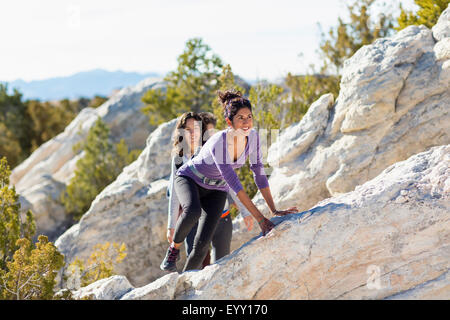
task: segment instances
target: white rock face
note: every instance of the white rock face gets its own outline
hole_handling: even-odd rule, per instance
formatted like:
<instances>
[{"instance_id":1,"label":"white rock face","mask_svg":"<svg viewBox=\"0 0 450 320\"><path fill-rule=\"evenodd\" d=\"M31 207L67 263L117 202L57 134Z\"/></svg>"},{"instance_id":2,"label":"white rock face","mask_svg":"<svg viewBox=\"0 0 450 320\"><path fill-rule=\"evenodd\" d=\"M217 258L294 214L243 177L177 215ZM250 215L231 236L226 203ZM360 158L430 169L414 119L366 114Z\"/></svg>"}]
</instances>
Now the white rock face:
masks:
<instances>
[{"instance_id":1,"label":"white rock face","mask_svg":"<svg viewBox=\"0 0 450 320\"><path fill-rule=\"evenodd\" d=\"M434 146L450 143L449 131L449 100L448 38L442 38L438 43L431 31L424 27L411 26L391 38L379 39L373 44L362 48L345 65L340 95L335 102L331 94L325 95L312 104L302 121L285 129L269 151L268 160L274 169L269 181L277 209L283 209L295 205L302 211L310 208L324 199L351 191L357 186L380 174L388 166ZM128 256L121 266L120 274L125 275L134 286L143 286L165 274L158 269L167 248L166 231L168 202L165 196L165 189L168 183L171 135L175 125L174 120L161 126L150 135L146 148L136 162L127 167L114 183L107 187L96 199L81 221L59 238L56 244L69 262L76 256L87 257L95 244L107 241L114 242L125 242L128 248ZM247 232L242 219L235 219L234 224L232 250L236 249L260 232L256 223L252 232ZM268 214L265 202L259 193L254 199L261 212ZM445 30L440 25L433 30ZM441 16L440 23L447 23Z\"/></svg>"},{"instance_id":2,"label":"white rock face","mask_svg":"<svg viewBox=\"0 0 450 320\"><path fill-rule=\"evenodd\" d=\"M387 167L431 147L450 143L450 56L449 20L449 8L443 14L432 31L423 26L410 26L390 38L377 39L373 44L363 47L344 63L340 93L335 103L330 95L325 95L313 104L301 122L292 125L283 131L269 150L267 159L273 170L269 180L276 207L282 210L293 205L304 211L323 199L351 191L366 181L375 177ZM262 196L259 192L253 199L263 213L269 212Z\"/></svg>"},{"instance_id":3,"label":"white rock face","mask_svg":"<svg viewBox=\"0 0 450 320\"><path fill-rule=\"evenodd\" d=\"M124 295L133 288L126 278L126 277L120 275L116 275L111 277L97 281L93 283L74 292L73 293L73 298L78 299L89 298L95 300L116 300Z\"/></svg>"},{"instance_id":4,"label":"white rock face","mask_svg":"<svg viewBox=\"0 0 450 320\"><path fill-rule=\"evenodd\" d=\"M75 257L86 258L91 254L94 246L99 243L110 242L125 243L127 247L127 257L119 266L118 272L128 278L133 285L143 285L165 274L158 266L164 257L168 244L166 237L168 200L166 194L170 172L170 164L172 144L172 136L177 119L173 120L160 126L150 134L147 140L147 145L136 161L126 167L113 183L106 187L96 198L91 205L90 209L84 214L79 223L73 226L57 239L55 244L64 255L67 262L71 262Z\"/></svg>"},{"instance_id":5,"label":"white rock face","mask_svg":"<svg viewBox=\"0 0 450 320\"><path fill-rule=\"evenodd\" d=\"M52 240L66 229L70 220L64 212L64 208L55 201L73 176L76 162L84 154L74 154L72 149L75 144L85 138L89 130L99 117L109 126L111 135L117 144L123 137L130 149L143 148L147 137L153 128L148 123L148 117L139 111L143 104L140 99L146 91L155 86L162 86L159 79L149 78L132 87L128 87L121 90L96 109L88 108L83 109L79 114L66 128L62 133L42 145L28 158L13 170L10 179L21 197L22 212L30 208L34 212L37 229L37 234L46 234Z\"/></svg>"},{"instance_id":6,"label":"white rock face","mask_svg":"<svg viewBox=\"0 0 450 320\"><path fill-rule=\"evenodd\" d=\"M267 236L253 239L228 256L202 270L182 273L171 273L147 285L131 290L126 283L116 290L125 293L120 299L350 299L450 299L449 269L450 265L450 145L433 148L387 168L378 176L348 193L326 199L307 211L300 213L272 219L277 225ZM120 296L111 292L108 296Z\"/></svg>"},{"instance_id":7,"label":"white rock face","mask_svg":"<svg viewBox=\"0 0 450 320\"><path fill-rule=\"evenodd\" d=\"M441 15L438 20L436 24L432 29L433 35L436 41L440 41L446 38L450 37L450 11L448 7Z\"/></svg>"}]
</instances>

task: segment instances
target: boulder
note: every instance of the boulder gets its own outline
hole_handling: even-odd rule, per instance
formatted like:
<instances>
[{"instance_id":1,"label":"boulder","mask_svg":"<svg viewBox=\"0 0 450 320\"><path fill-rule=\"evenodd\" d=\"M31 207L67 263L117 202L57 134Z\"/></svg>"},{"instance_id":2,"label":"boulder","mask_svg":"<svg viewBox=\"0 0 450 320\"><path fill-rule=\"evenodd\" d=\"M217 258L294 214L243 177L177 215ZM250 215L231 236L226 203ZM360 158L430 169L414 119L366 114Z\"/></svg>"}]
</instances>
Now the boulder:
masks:
<instances>
[{"instance_id":1,"label":"boulder","mask_svg":"<svg viewBox=\"0 0 450 320\"><path fill-rule=\"evenodd\" d=\"M76 258L85 259L91 254L96 244L107 242L125 243L127 250L127 256L122 263L118 265L117 272L127 277L133 285L143 285L165 274L159 267L169 244L166 239L168 201L166 194L170 172L170 163L172 144L172 136L177 119L167 122L161 125L151 133L147 140L146 146L136 161L126 167L113 183L108 186L96 197L91 206L78 223L73 226L57 239L55 243L59 251L65 255L66 262L69 263Z\"/></svg>"},{"instance_id":2,"label":"boulder","mask_svg":"<svg viewBox=\"0 0 450 320\"><path fill-rule=\"evenodd\" d=\"M139 111L143 104L140 97L151 88L163 85L159 79L149 78L142 81L135 86L124 88L118 92L96 109L90 108L83 109L71 123L60 134L43 144L37 149L23 162L13 170L10 178L11 184L16 186L16 191L20 194L21 210L25 211L31 209L34 214L38 234L46 234L52 242L67 229L71 222L59 200L59 196L74 175L75 165L78 159L83 156L83 152L75 154L72 149L75 144L83 140L99 116L108 125L114 143L118 142L123 138L130 149L142 149L149 134L154 128L149 125L148 117Z\"/></svg>"},{"instance_id":3,"label":"boulder","mask_svg":"<svg viewBox=\"0 0 450 320\"><path fill-rule=\"evenodd\" d=\"M95 282L85 287L83 287L73 292L72 295L73 299L81 299L104 300L117 300L128 292L133 289L133 288L126 278L126 277L120 275L116 275L108 278L102 279Z\"/></svg>"},{"instance_id":4,"label":"boulder","mask_svg":"<svg viewBox=\"0 0 450 320\"><path fill-rule=\"evenodd\" d=\"M331 94L324 95L311 105L303 119L284 130L270 149L267 158L273 169L269 181L273 197L278 210L296 205L301 211L309 209L324 199L352 191L359 185L377 176L390 165L433 147L450 143L448 124L450 120L448 109L450 99L449 94L448 42L446 37L436 41L432 31L423 26L410 26L392 37L376 40L373 44L363 47L345 63L339 96L335 101ZM119 273L126 276L133 286L143 286L165 274L158 268L167 248L166 231L168 202L164 195L168 183L171 136L175 124L174 120L162 125L150 135L145 149L137 161L127 167L114 183L107 187L96 199L81 221L59 238L56 244L70 262L77 256L87 257L96 243L105 242L125 242L128 248L129 255L121 265ZM247 232L242 220L238 217L234 222L232 250L237 249L260 232L256 223L252 232ZM267 205L259 192L252 200L267 217ZM441 24L447 23L445 19L439 19ZM437 25L436 30L446 29Z\"/></svg>"},{"instance_id":5,"label":"boulder","mask_svg":"<svg viewBox=\"0 0 450 320\"><path fill-rule=\"evenodd\" d=\"M335 102L330 94L324 95L312 105L302 120L282 131L275 143L269 148L267 160L273 169L269 181L274 201L279 210L295 205L302 210L308 209L323 199L352 191L358 186L380 174L386 167L432 147L450 143L449 123L450 81L449 38L437 37L437 42L432 33L445 34L448 24L447 16L450 9L446 9L433 31L423 26L409 26L390 38L377 39L373 44L364 46L344 63L339 95ZM268 209L262 196L259 192L253 200L261 211L267 214Z\"/></svg>"},{"instance_id":6,"label":"boulder","mask_svg":"<svg viewBox=\"0 0 450 320\"><path fill-rule=\"evenodd\" d=\"M255 237L234 252L202 270L180 273L171 273L147 285L131 289L125 284L117 290L124 293L119 299L219 299L224 300L249 299L450 299L450 293L450 145L432 148L388 167L380 175L358 187L354 191L328 198L307 211L271 219L277 226L265 236Z\"/></svg>"}]
</instances>

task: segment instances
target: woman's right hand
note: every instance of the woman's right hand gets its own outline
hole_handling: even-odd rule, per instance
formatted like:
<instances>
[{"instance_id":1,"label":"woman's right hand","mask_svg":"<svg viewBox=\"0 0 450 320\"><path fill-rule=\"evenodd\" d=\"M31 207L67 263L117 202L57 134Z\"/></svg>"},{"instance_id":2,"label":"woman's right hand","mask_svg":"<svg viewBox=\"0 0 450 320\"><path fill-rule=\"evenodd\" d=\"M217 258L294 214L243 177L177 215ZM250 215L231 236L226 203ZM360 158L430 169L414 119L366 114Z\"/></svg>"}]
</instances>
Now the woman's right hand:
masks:
<instances>
[{"instance_id":1,"label":"woman's right hand","mask_svg":"<svg viewBox=\"0 0 450 320\"><path fill-rule=\"evenodd\" d=\"M253 227L253 217L249 215L243 218L245 224L248 231L251 231Z\"/></svg>"},{"instance_id":2,"label":"woman's right hand","mask_svg":"<svg viewBox=\"0 0 450 320\"><path fill-rule=\"evenodd\" d=\"M263 219L259 220L259 225L262 231L263 236L264 236L273 229L274 225L275 226L271 221L264 217Z\"/></svg>"},{"instance_id":3,"label":"woman's right hand","mask_svg":"<svg viewBox=\"0 0 450 320\"><path fill-rule=\"evenodd\" d=\"M173 241L174 232L174 228L169 228L167 231L167 238L169 243L172 243Z\"/></svg>"},{"instance_id":4,"label":"woman's right hand","mask_svg":"<svg viewBox=\"0 0 450 320\"><path fill-rule=\"evenodd\" d=\"M271 213L276 216L284 216L288 214L290 214L297 213L298 211L297 207L291 207L286 210L275 210L275 211Z\"/></svg>"}]
</instances>

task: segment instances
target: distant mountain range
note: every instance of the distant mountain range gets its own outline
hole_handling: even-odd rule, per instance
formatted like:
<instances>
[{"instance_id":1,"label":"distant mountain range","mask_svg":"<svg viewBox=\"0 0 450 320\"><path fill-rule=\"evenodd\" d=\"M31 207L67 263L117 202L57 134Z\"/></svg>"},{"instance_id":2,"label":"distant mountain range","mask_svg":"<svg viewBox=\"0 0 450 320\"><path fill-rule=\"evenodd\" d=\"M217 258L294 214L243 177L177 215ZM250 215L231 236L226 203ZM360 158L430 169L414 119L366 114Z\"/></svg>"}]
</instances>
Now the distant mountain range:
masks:
<instances>
[{"instance_id":1,"label":"distant mountain range","mask_svg":"<svg viewBox=\"0 0 450 320\"><path fill-rule=\"evenodd\" d=\"M16 87L23 95L23 99L38 99L42 101L54 100L58 100L66 98L71 99L82 97L90 98L96 95L109 96L114 90L133 85L146 78L151 77L163 77L157 73L145 73L114 71L108 71L100 69L96 69L88 71L81 72L65 77L58 77L41 80L36 80L27 82L19 79L8 83L8 90L11 94Z\"/></svg>"}]
</instances>

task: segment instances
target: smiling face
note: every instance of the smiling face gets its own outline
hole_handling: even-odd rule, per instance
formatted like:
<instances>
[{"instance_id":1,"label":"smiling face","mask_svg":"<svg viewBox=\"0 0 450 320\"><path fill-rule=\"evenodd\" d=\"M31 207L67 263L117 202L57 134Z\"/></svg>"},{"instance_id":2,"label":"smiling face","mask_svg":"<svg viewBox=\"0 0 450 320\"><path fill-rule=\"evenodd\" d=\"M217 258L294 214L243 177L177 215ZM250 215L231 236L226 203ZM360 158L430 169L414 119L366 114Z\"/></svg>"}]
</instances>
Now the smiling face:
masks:
<instances>
[{"instance_id":1,"label":"smiling face","mask_svg":"<svg viewBox=\"0 0 450 320\"><path fill-rule=\"evenodd\" d=\"M253 118L251 110L248 108L244 107L244 108L239 109L235 116L234 116L232 121L231 122L228 118L227 121L228 125L233 127L233 129L247 136L250 132L253 126Z\"/></svg>"}]
</instances>

